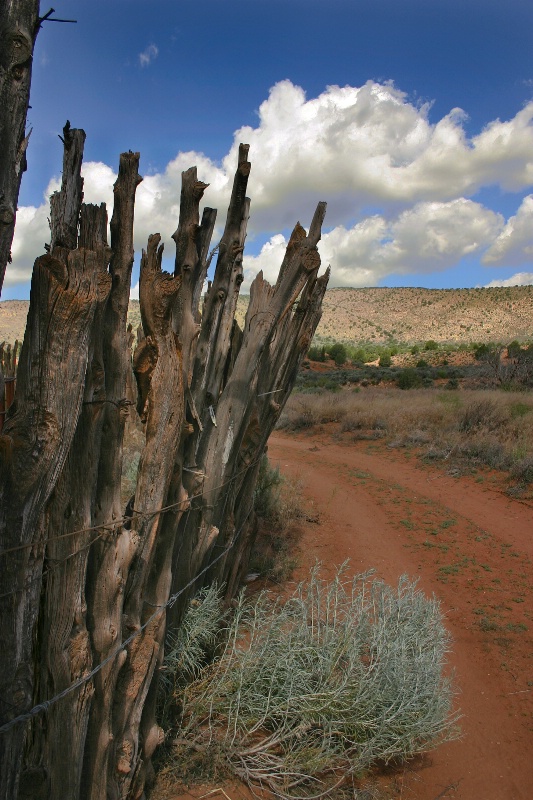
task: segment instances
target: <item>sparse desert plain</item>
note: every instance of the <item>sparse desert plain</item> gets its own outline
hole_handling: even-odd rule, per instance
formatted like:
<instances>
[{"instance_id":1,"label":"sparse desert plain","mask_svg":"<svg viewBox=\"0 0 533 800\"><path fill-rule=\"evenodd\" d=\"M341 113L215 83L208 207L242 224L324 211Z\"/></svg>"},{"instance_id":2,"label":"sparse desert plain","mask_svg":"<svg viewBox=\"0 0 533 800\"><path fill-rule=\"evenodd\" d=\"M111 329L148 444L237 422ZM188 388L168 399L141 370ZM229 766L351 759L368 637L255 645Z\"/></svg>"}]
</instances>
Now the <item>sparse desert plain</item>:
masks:
<instances>
[{"instance_id":1,"label":"sparse desert plain","mask_svg":"<svg viewBox=\"0 0 533 800\"><path fill-rule=\"evenodd\" d=\"M323 304L323 314L317 330L317 337L355 343L368 342L384 344L392 339L409 343L423 342L430 339L440 343L480 342L499 341L506 343L515 339L521 340L533 337L533 286L517 286L471 289L435 290L416 288L395 288L331 289L326 292ZM28 301L11 300L0 302L0 341L12 342L23 337L28 306ZM139 301L131 301L129 319L135 329L140 321ZM249 298L244 296L239 298L236 319L242 325Z\"/></svg>"}]
</instances>

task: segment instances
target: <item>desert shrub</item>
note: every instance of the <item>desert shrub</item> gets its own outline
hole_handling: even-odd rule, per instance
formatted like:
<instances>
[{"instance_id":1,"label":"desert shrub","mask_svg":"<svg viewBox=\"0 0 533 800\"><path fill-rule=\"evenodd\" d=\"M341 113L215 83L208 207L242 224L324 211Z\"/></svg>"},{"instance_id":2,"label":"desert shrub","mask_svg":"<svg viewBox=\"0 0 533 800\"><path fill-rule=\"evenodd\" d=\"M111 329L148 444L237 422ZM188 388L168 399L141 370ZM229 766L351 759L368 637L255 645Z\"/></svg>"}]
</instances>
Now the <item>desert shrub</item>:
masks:
<instances>
[{"instance_id":1,"label":"desert shrub","mask_svg":"<svg viewBox=\"0 0 533 800\"><path fill-rule=\"evenodd\" d=\"M187 684L198 677L213 655L226 613L223 609L222 594L216 584L201 590L196 598L191 601L182 621L178 628L169 630L166 639L164 667L161 671L158 693L158 719L165 729L175 728L177 715L176 700L181 694Z\"/></svg>"},{"instance_id":2,"label":"desert shrub","mask_svg":"<svg viewBox=\"0 0 533 800\"><path fill-rule=\"evenodd\" d=\"M405 390L422 386L422 378L415 368L404 368L401 372L397 380L398 387L403 390Z\"/></svg>"},{"instance_id":3,"label":"desert shrub","mask_svg":"<svg viewBox=\"0 0 533 800\"><path fill-rule=\"evenodd\" d=\"M494 350L494 346L486 343L483 343L474 347L474 357L480 361L485 359L492 355Z\"/></svg>"},{"instance_id":4,"label":"desert shrub","mask_svg":"<svg viewBox=\"0 0 533 800\"><path fill-rule=\"evenodd\" d=\"M428 363L425 359L419 359L416 364L416 367L419 369L423 369L428 368L429 364Z\"/></svg>"},{"instance_id":5,"label":"desert shrub","mask_svg":"<svg viewBox=\"0 0 533 800\"><path fill-rule=\"evenodd\" d=\"M275 581L280 581L288 579L297 565L297 549L300 533L296 526L297 521L313 517L305 511L300 482L281 475L279 468L271 466L266 455L261 460L258 480L254 496L254 505L259 521L257 534L250 557L250 571Z\"/></svg>"},{"instance_id":6,"label":"desert shrub","mask_svg":"<svg viewBox=\"0 0 533 800\"><path fill-rule=\"evenodd\" d=\"M279 502L280 489L283 479L278 467L271 467L268 457L263 454L259 467L258 477L254 494L254 509L257 515L262 518L271 520L275 519Z\"/></svg>"},{"instance_id":7,"label":"desert shrub","mask_svg":"<svg viewBox=\"0 0 533 800\"><path fill-rule=\"evenodd\" d=\"M326 362L326 352L325 347L311 346L308 351L308 357L311 361L320 362Z\"/></svg>"},{"instance_id":8,"label":"desert shrub","mask_svg":"<svg viewBox=\"0 0 533 800\"><path fill-rule=\"evenodd\" d=\"M360 385L366 387L358 393L343 391L334 395L324 392L320 394L292 395L283 412L279 427L298 429L303 414L310 428L324 421L337 422L341 432L353 432L353 439L384 438L396 447L423 443L417 432L424 432L426 456L435 459L443 457L449 465L454 460L460 468L470 462L507 470L529 456L533 456L533 396L522 391L509 392L463 389L458 393L456 379L451 376L445 388L453 391L437 391L427 389L423 386L409 396L409 403L405 402L405 392L391 386L378 390L373 390L368 379L362 379ZM382 371L375 367L368 367L369 375ZM423 380L426 371L417 370ZM447 374L452 375L454 370L450 367ZM401 370L395 373L398 378Z\"/></svg>"},{"instance_id":9,"label":"desert shrub","mask_svg":"<svg viewBox=\"0 0 533 800\"><path fill-rule=\"evenodd\" d=\"M378 415L374 409L370 408L360 408L346 413L341 422L341 432L350 432L363 430L382 431L386 430L387 424L385 420Z\"/></svg>"},{"instance_id":10,"label":"desert shrub","mask_svg":"<svg viewBox=\"0 0 533 800\"><path fill-rule=\"evenodd\" d=\"M383 352L380 357L379 362L379 367L386 368L390 368L392 363L392 359L391 354L387 352Z\"/></svg>"},{"instance_id":11,"label":"desert shrub","mask_svg":"<svg viewBox=\"0 0 533 800\"><path fill-rule=\"evenodd\" d=\"M414 355L418 354L420 352L420 348L419 346L415 344L410 349L411 354Z\"/></svg>"},{"instance_id":12,"label":"desert shrub","mask_svg":"<svg viewBox=\"0 0 533 800\"><path fill-rule=\"evenodd\" d=\"M266 786L280 798L323 797L346 779L358 775L374 763L408 758L454 736L456 716L452 711L453 692L450 679L444 674L450 643L436 598L428 599L404 576L395 590L365 574L349 579L341 568L330 584L321 579L316 568L285 602L263 593L251 603L241 596L226 628L226 645L220 657L187 688L183 697L182 728L173 746L172 762L178 769L197 753L208 751L211 762L229 766L233 773L252 786Z\"/></svg>"},{"instance_id":13,"label":"desert shrub","mask_svg":"<svg viewBox=\"0 0 533 800\"><path fill-rule=\"evenodd\" d=\"M490 431L496 430L504 425L505 421L505 415L499 405L492 398L481 398L473 401L469 403L460 416L459 421L459 430L466 433L477 431L484 429Z\"/></svg>"},{"instance_id":14,"label":"desert shrub","mask_svg":"<svg viewBox=\"0 0 533 800\"><path fill-rule=\"evenodd\" d=\"M258 479L254 495L254 508L258 516L267 522L280 533L284 533L294 521L301 519L304 515L300 484L296 481L281 475L278 467L271 467L268 458L265 454L261 460Z\"/></svg>"},{"instance_id":15,"label":"desert shrub","mask_svg":"<svg viewBox=\"0 0 533 800\"><path fill-rule=\"evenodd\" d=\"M512 419L517 419L522 417L529 413L533 410L532 406L524 402L519 401L511 404L509 408L510 415Z\"/></svg>"},{"instance_id":16,"label":"desert shrub","mask_svg":"<svg viewBox=\"0 0 533 800\"><path fill-rule=\"evenodd\" d=\"M511 472L511 476L521 484L526 485L533 483L533 455L529 455L524 458L522 458L513 465Z\"/></svg>"},{"instance_id":17,"label":"desert shrub","mask_svg":"<svg viewBox=\"0 0 533 800\"><path fill-rule=\"evenodd\" d=\"M434 351L438 350L439 345L436 341L432 340L428 340L425 344L424 349L427 351Z\"/></svg>"},{"instance_id":18,"label":"desert shrub","mask_svg":"<svg viewBox=\"0 0 533 800\"><path fill-rule=\"evenodd\" d=\"M334 361L337 366L341 366L346 363L347 359L347 350L345 345L341 343L334 343L329 349L329 354Z\"/></svg>"},{"instance_id":19,"label":"desert shrub","mask_svg":"<svg viewBox=\"0 0 533 800\"><path fill-rule=\"evenodd\" d=\"M522 351L521 344L516 340L514 340L508 344L507 349L507 356L510 358L515 358L519 357Z\"/></svg>"},{"instance_id":20,"label":"desert shrub","mask_svg":"<svg viewBox=\"0 0 533 800\"><path fill-rule=\"evenodd\" d=\"M479 434L459 443L457 447L457 456L466 457L469 463L483 465L491 468L500 470L509 469L511 462L510 458L503 444L494 437L486 434Z\"/></svg>"}]
</instances>

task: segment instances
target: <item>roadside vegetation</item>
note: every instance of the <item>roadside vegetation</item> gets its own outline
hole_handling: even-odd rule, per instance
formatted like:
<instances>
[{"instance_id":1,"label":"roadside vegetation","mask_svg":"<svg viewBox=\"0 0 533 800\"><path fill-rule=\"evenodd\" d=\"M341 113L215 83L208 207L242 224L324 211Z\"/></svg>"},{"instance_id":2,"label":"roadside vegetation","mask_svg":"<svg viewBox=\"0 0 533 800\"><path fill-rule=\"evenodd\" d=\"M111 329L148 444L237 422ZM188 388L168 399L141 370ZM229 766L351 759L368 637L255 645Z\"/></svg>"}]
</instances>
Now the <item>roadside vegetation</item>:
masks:
<instances>
[{"instance_id":1,"label":"roadside vegetation","mask_svg":"<svg viewBox=\"0 0 533 800\"><path fill-rule=\"evenodd\" d=\"M365 772L377 763L401 762L457 735L457 714L452 710L454 691L446 668L449 640L436 599L428 599L405 577L394 590L368 574L349 577L342 567L332 582L323 581L317 568L286 600L264 592L249 601L242 593L231 613L224 611L214 586L193 602L165 660L165 689L161 703L163 724L167 723L167 760L161 778L217 780L232 774L254 787L267 787L279 798L323 797L339 786L349 784L353 797L360 797L358 787ZM214 658L206 664L204 650L216 650ZM178 718L179 728L171 725Z\"/></svg>"},{"instance_id":2,"label":"roadside vegetation","mask_svg":"<svg viewBox=\"0 0 533 800\"><path fill-rule=\"evenodd\" d=\"M302 496L300 481L281 475L279 468L271 466L266 455L262 459L254 497L254 506L257 517L257 532L250 558L249 571L250 577L260 577L279 584L291 577L293 570L298 566L298 545L300 537L299 523L303 521L316 521L311 509L307 508Z\"/></svg>"},{"instance_id":3,"label":"roadside vegetation","mask_svg":"<svg viewBox=\"0 0 533 800\"><path fill-rule=\"evenodd\" d=\"M295 389L277 426L286 430L311 430L328 424L333 434L345 440L383 440L390 447L413 448L423 459L446 462L448 468L460 472L489 468L508 471L510 479L509 493L524 496L533 482L533 395L527 390L533 383L533 345L521 345L516 342L504 348L496 345L476 345L470 349L470 361L461 365L450 365L440 349L431 347L423 352L411 352L410 357L417 360L414 366L347 365L336 369L330 360L331 370L311 369L309 361L298 377Z\"/></svg>"}]
</instances>

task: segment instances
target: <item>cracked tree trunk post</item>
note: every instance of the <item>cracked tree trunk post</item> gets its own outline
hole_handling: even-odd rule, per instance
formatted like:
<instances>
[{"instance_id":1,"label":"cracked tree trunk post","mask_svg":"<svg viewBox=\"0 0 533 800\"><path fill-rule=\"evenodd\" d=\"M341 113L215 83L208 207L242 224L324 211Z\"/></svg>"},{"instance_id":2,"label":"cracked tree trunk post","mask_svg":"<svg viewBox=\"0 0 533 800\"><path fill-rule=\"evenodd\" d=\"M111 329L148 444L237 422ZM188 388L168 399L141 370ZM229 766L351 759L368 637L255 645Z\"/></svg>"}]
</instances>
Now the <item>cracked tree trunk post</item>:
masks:
<instances>
[{"instance_id":1,"label":"cracked tree trunk post","mask_svg":"<svg viewBox=\"0 0 533 800\"><path fill-rule=\"evenodd\" d=\"M218 530L213 556L225 549L239 532L235 524L234 509L221 488L233 482L236 497L242 484L239 474L246 471L260 456L272 427L266 424L267 418L263 417L263 430L256 432L259 427L256 399L261 373L259 369L263 354L285 319L293 319L295 301L305 287L315 283L320 260L316 246L320 236L320 227L325 211L325 204L319 204L308 237L298 224L291 237L277 283L272 287L260 273L253 282L250 292L250 301L245 320L242 343L232 371L216 403L216 425L207 426L198 452L202 457L202 467L205 474L203 505L199 542L205 541L208 547L197 555L201 561L211 546L208 531ZM267 375L273 372L275 365L269 361L263 367ZM224 568L220 564L215 573L224 575ZM257 444L247 441L257 437Z\"/></svg>"},{"instance_id":2,"label":"cracked tree trunk post","mask_svg":"<svg viewBox=\"0 0 533 800\"><path fill-rule=\"evenodd\" d=\"M107 217L106 206L81 206L79 248L97 253L97 303L92 328L82 407L73 441L63 469L46 510L47 542L46 556L52 567L43 590L41 622L39 633L41 655L38 690L35 700L41 702L65 689L92 669L92 651L87 626L85 585L90 546L103 533L92 530L92 500L96 483L103 418L104 375L102 345L103 315L111 287L111 279L107 271L110 255L107 243ZM28 796L37 797L36 786L45 785L45 797L77 798L79 794L87 727L93 692L93 682L89 682L49 709L45 730L40 719L36 720L28 743L20 795L24 797L24 786L28 787ZM74 536L68 534L73 530L84 531Z\"/></svg>"},{"instance_id":3,"label":"cracked tree trunk post","mask_svg":"<svg viewBox=\"0 0 533 800\"><path fill-rule=\"evenodd\" d=\"M22 175L26 168L26 153L29 137L25 132L30 91L33 51L39 27L39 0L11 0L3 3L0 12L0 216L0 297L2 290L6 268L11 259L11 248L14 232L18 198Z\"/></svg>"},{"instance_id":4,"label":"cracked tree trunk post","mask_svg":"<svg viewBox=\"0 0 533 800\"><path fill-rule=\"evenodd\" d=\"M111 224L111 260L109 270L112 283L110 295L104 312L102 361L104 373L102 433L96 484L93 497L92 525L116 529L116 539L113 543L100 539L91 547L86 587L88 628L90 632L94 663L101 663L122 639L122 617L125 585L135 550L131 530L122 525L123 510L120 496L124 428L129 406L127 396L131 366L127 325L127 312L134 254L133 235L135 193L141 178L138 173L139 154L130 152L121 155L117 180L114 187L114 206ZM122 654L111 661L94 677L95 697L88 727L82 783L82 797L100 797L106 795L107 778L114 752L113 713L113 696L119 672L126 654Z\"/></svg>"},{"instance_id":5,"label":"cracked tree trunk post","mask_svg":"<svg viewBox=\"0 0 533 800\"><path fill-rule=\"evenodd\" d=\"M237 298L242 278L242 253L249 210L246 187L250 166L246 159L248 147L241 145L231 200L214 276L206 297L191 374L189 426L192 432L184 441L182 453L183 483L191 500L191 510L181 518L175 545L174 591L187 583L209 560L218 559L217 564L208 574L208 580L216 579L227 584L228 598L237 587L253 540L253 494L260 460L270 433L292 388L300 362L305 354L319 320L328 274L316 280L320 261L317 249L326 204L318 204L308 236L298 224L290 240L277 283L273 288L259 275L252 286L250 304L243 333L239 330L234 319ZM172 624L178 624L187 599L182 596L172 610ZM224 553L233 543L231 556ZM190 177L184 173L184 186Z\"/></svg>"},{"instance_id":6,"label":"cracked tree trunk post","mask_svg":"<svg viewBox=\"0 0 533 800\"><path fill-rule=\"evenodd\" d=\"M4 721L32 707L34 672L32 645L41 589L45 528L42 514L67 457L80 413L89 349L90 333L97 302L97 257L92 251L69 251L59 245L47 255L37 259L33 274L27 328L18 369L16 395L0 439L2 473L0 483L0 526L3 549L20 547L2 558L0 565L2 572L1 586L9 590L0 599L0 639L3 643L0 659L0 697L9 704L9 710L4 710ZM16 797L26 724L21 724L0 735L0 797ZM68 171L65 161L61 192L68 191L79 176ZM78 213L82 198L78 193L77 207Z\"/></svg>"}]
</instances>

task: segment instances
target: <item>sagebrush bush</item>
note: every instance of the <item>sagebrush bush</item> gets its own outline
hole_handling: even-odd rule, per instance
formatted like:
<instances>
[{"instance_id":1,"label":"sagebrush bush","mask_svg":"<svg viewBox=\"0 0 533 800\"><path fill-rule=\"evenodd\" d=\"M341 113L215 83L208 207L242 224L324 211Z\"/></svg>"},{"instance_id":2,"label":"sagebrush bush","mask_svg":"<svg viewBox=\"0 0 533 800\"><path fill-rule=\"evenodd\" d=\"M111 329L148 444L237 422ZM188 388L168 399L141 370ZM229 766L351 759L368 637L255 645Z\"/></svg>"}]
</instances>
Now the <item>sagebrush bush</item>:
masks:
<instances>
[{"instance_id":1,"label":"sagebrush bush","mask_svg":"<svg viewBox=\"0 0 533 800\"><path fill-rule=\"evenodd\" d=\"M164 665L160 672L160 679L158 701L158 715L160 723L168 730L176 726L178 709L175 704L187 684L198 677L212 656L227 612L223 609L222 594L216 584L200 591L195 599L191 601L189 608L178 628L167 633Z\"/></svg>"},{"instance_id":2,"label":"sagebrush bush","mask_svg":"<svg viewBox=\"0 0 533 800\"><path fill-rule=\"evenodd\" d=\"M522 484L527 485L533 483L533 455L530 455L517 461L513 466L511 470L512 477L514 478Z\"/></svg>"},{"instance_id":3,"label":"sagebrush bush","mask_svg":"<svg viewBox=\"0 0 533 800\"><path fill-rule=\"evenodd\" d=\"M405 759L455 735L457 714L452 711L453 687L445 669L450 644L436 599L427 599L408 578L402 578L395 590L366 574L349 579L341 567L332 583L322 580L316 568L285 602L264 592L251 603L241 596L226 629L226 645L219 659L205 669L186 690L183 699L182 728L173 748L172 760L179 770L192 754L208 751L211 762L229 766L233 773L251 785L265 785L280 798L321 797L351 776L356 776L376 762Z\"/></svg>"}]
</instances>

